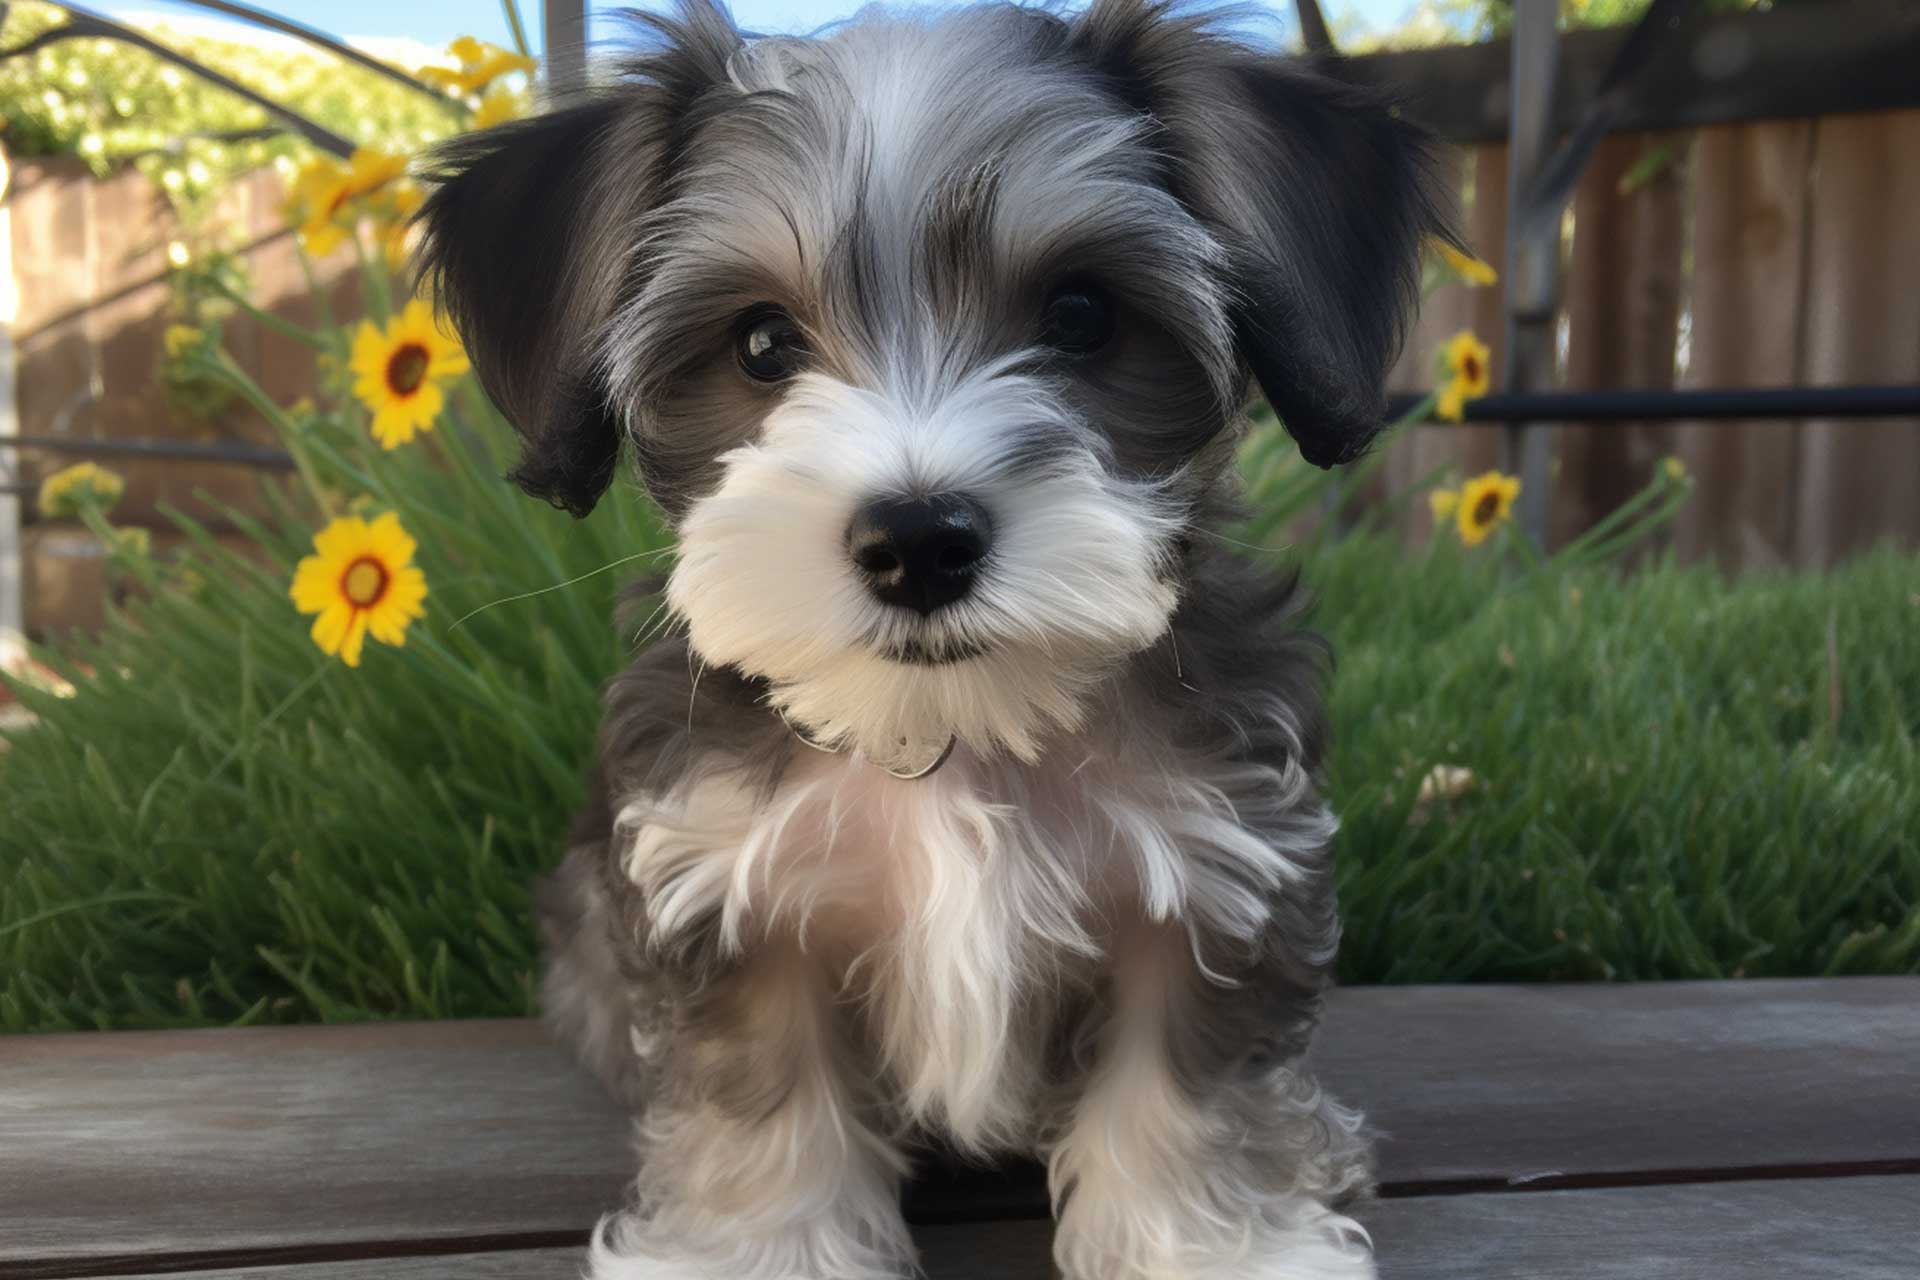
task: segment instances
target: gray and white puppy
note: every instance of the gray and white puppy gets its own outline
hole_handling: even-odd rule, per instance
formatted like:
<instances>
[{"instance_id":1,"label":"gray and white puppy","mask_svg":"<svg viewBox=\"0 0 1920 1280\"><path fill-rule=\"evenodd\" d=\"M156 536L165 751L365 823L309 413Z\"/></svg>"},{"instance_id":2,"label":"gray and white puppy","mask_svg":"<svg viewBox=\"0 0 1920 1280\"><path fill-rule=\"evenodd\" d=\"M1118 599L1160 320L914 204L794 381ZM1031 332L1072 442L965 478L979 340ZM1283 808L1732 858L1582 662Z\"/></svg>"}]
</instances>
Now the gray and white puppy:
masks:
<instances>
[{"instance_id":1,"label":"gray and white puppy","mask_svg":"<svg viewBox=\"0 0 1920 1280\"><path fill-rule=\"evenodd\" d=\"M1032 1152L1047 1160L1058 1217L1056 1261L1068 1280L1308 1280L1373 1274L1365 1234L1334 1207L1368 1184L1359 1127L1299 1067L1337 949L1330 814L1315 785L1324 745L1321 646L1295 628L1290 583L1269 581L1221 547L1245 407L1256 381L1316 464L1356 457L1377 427L1424 236L1437 231L1421 136L1364 92L1147 0L1100 0L1075 17L1008 5L860 17L818 38L747 38L711 0L684 0L671 16L638 16L644 43L614 84L576 106L457 143L425 212L425 266L491 394L525 438L522 486L584 516L628 453L679 538L665 600L680 625L610 684L593 799L543 900L549 1016L636 1113L643 1160L632 1207L601 1224L590 1258L600 1280L878 1280L911 1274L915 1254L897 1204L908 1151L929 1137L971 1154Z\"/></svg>"}]
</instances>

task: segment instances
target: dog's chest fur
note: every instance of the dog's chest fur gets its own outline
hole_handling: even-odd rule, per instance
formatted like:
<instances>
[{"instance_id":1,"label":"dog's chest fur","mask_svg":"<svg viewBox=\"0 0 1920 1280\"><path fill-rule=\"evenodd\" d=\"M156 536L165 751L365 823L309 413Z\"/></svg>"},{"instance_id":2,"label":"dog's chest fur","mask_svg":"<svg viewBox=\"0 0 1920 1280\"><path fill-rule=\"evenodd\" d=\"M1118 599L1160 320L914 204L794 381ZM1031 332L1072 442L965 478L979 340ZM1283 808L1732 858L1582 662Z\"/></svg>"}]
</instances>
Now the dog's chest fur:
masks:
<instances>
[{"instance_id":1,"label":"dog's chest fur","mask_svg":"<svg viewBox=\"0 0 1920 1280\"><path fill-rule=\"evenodd\" d=\"M982 761L963 751L929 779L897 781L858 757L801 751L768 796L756 802L731 772L698 772L672 796L631 800L618 819L625 873L639 889L656 942L674 946L692 931L711 930L721 949L734 955L789 944L817 964L853 1008L898 1091L894 1100L908 1118L936 1127L964 1146L999 1147L1026 1139L1063 1005L1097 989L1111 941L1131 921L1202 916L1265 923L1258 899L1291 875L1287 849L1239 824L1234 793L1282 784L1268 769L1207 769L1194 760L1117 758L1107 751L1061 749L1039 767ZM1309 839L1325 838L1317 821Z\"/></svg>"}]
</instances>

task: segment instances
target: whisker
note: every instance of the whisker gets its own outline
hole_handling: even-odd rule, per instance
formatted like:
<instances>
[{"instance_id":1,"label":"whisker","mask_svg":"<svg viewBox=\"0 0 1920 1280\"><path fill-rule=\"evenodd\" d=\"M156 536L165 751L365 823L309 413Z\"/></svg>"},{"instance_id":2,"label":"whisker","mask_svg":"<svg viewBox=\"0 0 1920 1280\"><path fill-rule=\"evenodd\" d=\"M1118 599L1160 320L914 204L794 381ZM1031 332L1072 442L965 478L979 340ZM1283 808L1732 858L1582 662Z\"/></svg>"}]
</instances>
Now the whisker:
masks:
<instances>
[{"instance_id":1,"label":"whisker","mask_svg":"<svg viewBox=\"0 0 1920 1280\"><path fill-rule=\"evenodd\" d=\"M560 590L597 576L607 571L640 559L655 558L672 548L662 548L626 556L559 583L493 600L466 613L449 625L442 634L447 635L475 616L498 606L518 602Z\"/></svg>"}]
</instances>

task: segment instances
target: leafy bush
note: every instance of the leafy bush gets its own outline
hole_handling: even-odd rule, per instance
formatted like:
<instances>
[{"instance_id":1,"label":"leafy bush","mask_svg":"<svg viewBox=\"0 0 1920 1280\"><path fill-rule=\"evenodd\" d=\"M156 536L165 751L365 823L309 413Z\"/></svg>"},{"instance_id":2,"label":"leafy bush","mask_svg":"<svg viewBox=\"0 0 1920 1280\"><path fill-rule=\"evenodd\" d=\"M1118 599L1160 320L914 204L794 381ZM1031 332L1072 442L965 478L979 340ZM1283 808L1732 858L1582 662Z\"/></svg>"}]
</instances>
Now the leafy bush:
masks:
<instances>
[{"instance_id":1,"label":"leafy bush","mask_svg":"<svg viewBox=\"0 0 1920 1280\"><path fill-rule=\"evenodd\" d=\"M247 137L275 123L266 111L146 52L106 38L77 38L52 43L28 55L0 62L0 130L12 155L78 154L101 176L122 164L134 164L187 212L199 212L234 176L276 161L286 164L308 152L307 143L282 131ZM412 150L459 130L464 114L455 100L438 101L367 69L316 51L162 32L160 42L357 143ZM0 49L14 48L66 21L59 6L28 0L0 8Z\"/></svg>"}]
</instances>

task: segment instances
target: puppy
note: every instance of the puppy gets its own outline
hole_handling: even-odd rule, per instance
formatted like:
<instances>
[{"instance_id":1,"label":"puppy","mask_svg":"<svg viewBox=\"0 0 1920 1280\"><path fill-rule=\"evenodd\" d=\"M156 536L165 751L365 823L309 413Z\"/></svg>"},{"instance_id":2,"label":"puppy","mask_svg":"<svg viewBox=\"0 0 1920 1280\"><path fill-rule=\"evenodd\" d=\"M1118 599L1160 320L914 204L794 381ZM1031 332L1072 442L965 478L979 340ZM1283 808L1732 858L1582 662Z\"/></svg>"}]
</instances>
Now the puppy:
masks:
<instances>
[{"instance_id":1,"label":"puppy","mask_svg":"<svg viewBox=\"0 0 1920 1280\"><path fill-rule=\"evenodd\" d=\"M815 39L747 37L712 0L684 0L671 16L636 15L645 39L614 84L561 111L458 141L425 210L424 267L492 396L525 439L520 485L583 517L628 455L679 539L664 602L678 625L610 683L592 800L542 901L548 1016L636 1115L642 1161L631 1208L600 1224L590 1262L600 1280L896 1280L915 1268L897 1197L914 1143L1045 1158L1058 1219L1055 1259L1066 1280L1308 1280L1373 1274L1365 1233L1335 1208L1369 1183L1359 1124L1300 1069L1339 937L1330 846L1336 823L1315 784L1325 745L1321 646L1295 629L1293 593L1229 551L1234 455L1256 382L1314 464L1357 457L1377 427L1424 236L1438 232L1421 136L1364 92L1147 0L1099 0L1077 17L1006 5L858 18Z\"/></svg>"}]
</instances>

